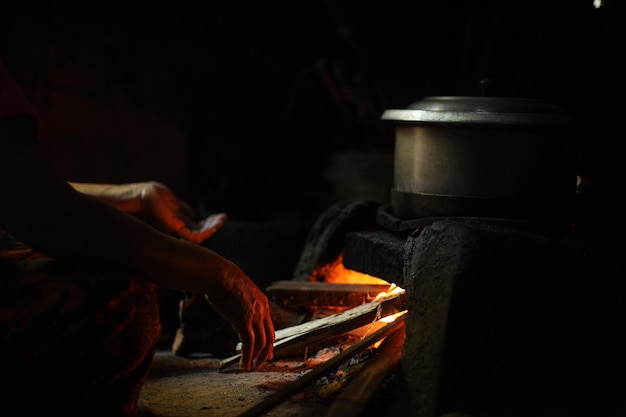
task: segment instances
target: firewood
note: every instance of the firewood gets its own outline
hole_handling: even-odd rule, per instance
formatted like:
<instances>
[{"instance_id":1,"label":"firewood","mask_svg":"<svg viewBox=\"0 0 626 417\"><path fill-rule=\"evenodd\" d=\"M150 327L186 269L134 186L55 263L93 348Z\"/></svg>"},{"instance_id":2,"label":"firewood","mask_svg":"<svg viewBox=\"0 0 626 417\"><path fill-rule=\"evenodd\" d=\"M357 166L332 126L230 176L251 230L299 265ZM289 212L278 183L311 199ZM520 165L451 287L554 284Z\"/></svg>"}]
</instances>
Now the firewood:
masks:
<instances>
[{"instance_id":1,"label":"firewood","mask_svg":"<svg viewBox=\"0 0 626 417\"><path fill-rule=\"evenodd\" d=\"M388 290L391 284L359 284L300 281L286 281L276 281L266 288L266 292L275 298L276 302L285 306L294 307L316 308L332 306L350 308L375 300L376 296L380 293Z\"/></svg>"},{"instance_id":2,"label":"firewood","mask_svg":"<svg viewBox=\"0 0 626 417\"><path fill-rule=\"evenodd\" d=\"M308 346L320 341L324 341L347 332L375 322L377 320L405 309L405 292L403 291L391 297L361 305L337 314L278 330L275 332L274 353L274 358L293 356ZM226 368L237 363L240 357L240 353L223 360L220 364L219 370L222 371ZM241 342L236 345L236 351L241 352Z\"/></svg>"},{"instance_id":3,"label":"firewood","mask_svg":"<svg viewBox=\"0 0 626 417\"><path fill-rule=\"evenodd\" d=\"M300 378L292 382L278 391L272 394L239 415L239 417L256 417L269 410L278 404L282 401L287 399L308 385L313 383L321 377L337 369L348 360L371 346L378 341L385 337L390 335L399 330L404 328L405 324L406 312L396 317L395 321L385 325L371 335L352 345L342 352L320 365L303 374Z\"/></svg>"},{"instance_id":4,"label":"firewood","mask_svg":"<svg viewBox=\"0 0 626 417\"><path fill-rule=\"evenodd\" d=\"M350 380L347 384L333 401L331 407L324 417L348 417L353 416L357 417L362 415L363 411L368 405L373 396L385 380L391 373L396 366L400 363L405 336L405 329L401 329L386 337L381 344L376 350L373 356L369 358L362 369L355 375Z\"/></svg>"}]
</instances>

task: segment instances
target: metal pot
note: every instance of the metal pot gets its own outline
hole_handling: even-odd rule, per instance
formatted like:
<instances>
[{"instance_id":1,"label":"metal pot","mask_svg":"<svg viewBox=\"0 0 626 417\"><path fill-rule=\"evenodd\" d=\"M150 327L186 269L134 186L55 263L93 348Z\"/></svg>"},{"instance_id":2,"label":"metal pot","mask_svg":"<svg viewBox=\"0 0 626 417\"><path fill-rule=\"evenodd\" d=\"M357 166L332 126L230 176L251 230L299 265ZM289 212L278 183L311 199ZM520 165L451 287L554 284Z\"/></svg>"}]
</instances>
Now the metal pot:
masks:
<instances>
[{"instance_id":1,"label":"metal pot","mask_svg":"<svg viewBox=\"0 0 626 417\"><path fill-rule=\"evenodd\" d=\"M391 109L384 112L381 119L395 123L394 184L391 194L391 207L395 215L401 218L452 216L542 220L566 220L572 212L576 191L578 142L577 138L583 123L577 118L564 112L560 108L540 100L498 97L467 97L440 96L426 98L412 104L406 109Z\"/></svg>"}]
</instances>

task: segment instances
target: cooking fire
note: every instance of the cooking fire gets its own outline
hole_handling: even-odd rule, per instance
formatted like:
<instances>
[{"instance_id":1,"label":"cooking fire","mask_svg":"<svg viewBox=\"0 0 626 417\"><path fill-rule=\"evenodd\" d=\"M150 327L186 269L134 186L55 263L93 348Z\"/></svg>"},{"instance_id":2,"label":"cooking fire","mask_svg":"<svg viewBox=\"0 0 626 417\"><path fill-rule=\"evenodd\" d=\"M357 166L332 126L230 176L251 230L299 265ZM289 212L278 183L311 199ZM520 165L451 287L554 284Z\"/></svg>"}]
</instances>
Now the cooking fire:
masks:
<instances>
[{"instance_id":1,"label":"cooking fire","mask_svg":"<svg viewBox=\"0 0 626 417\"><path fill-rule=\"evenodd\" d=\"M310 231L291 280L275 282L266 289L280 308L304 312L302 322L276 330L275 357L311 358L328 347L348 346L331 350L334 355L244 414L251 417L293 394L296 389L324 378L327 393L342 385L338 398L343 398L346 369L337 369L366 350L387 349L388 362L372 365L369 358L351 378L360 381L346 384L347 397L359 386L355 408L366 407L370 393L391 373L403 382L403 398L413 417L433 417L456 412L479 416L550 411L552 416L590 415L614 399L603 375L615 373L596 346L606 346L606 341L580 340L620 303L606 304L600 286L585 285L590 276L599 276L610 286L613 248L587 234L585 219L578 218L576 151L577 135L585 131L583 124L553 107L533 101L474 98L433 97L398 111L387 113L385 117L397 124L394 187L390 206L363 200L340 202L326 209ZM479 149L492 149L495 153L471 152L477 139L489 143ZM222 372L237 362L237 354L222 361ZM594 332L601 340L611 333ZM369 381L368 370L380 376ZM391 323L384 323L384 317L396 317ZM594 305L593 310L579 308L583 305ZM511 154L527 156L524 161ZM345 336L355 336L349 344Z\"/></svg>"}]
</instances>

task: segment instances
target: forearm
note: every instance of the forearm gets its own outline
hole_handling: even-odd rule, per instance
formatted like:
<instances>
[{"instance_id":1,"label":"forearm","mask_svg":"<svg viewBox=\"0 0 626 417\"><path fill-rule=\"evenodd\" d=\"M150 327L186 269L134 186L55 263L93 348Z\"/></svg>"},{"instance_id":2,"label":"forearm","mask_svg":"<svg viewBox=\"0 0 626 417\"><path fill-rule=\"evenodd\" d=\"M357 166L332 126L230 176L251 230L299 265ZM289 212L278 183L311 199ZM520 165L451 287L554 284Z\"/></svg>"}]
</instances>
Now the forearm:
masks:
<instances>
[{"instance_id":1,"label":"forearm","mask_svg":"<svg viewBox=\"0 0 626 417\"><path fill-rule=\"evenodd\" d=\"M184 291L207 294L211 297L222 292L227 281L222 277L231 275L237 267L217 254L199 245L166 235L132 216L93 198L68 190L64 196L56 195L54 204L48 204L45 210L32 210L26 207L19 208L22 213L32 212L26 225L21 222L9 222L8 226L19 238L52 257L60 260L108 264L134 269L140 272L150 281L162 287ZM34 200L29 203L29 207L41 207L41 203Z\"/></svg>"},{"instance_id":2,"label":"forearm","mask_svg":"<svg viewBox=\"0 0 626 417\"><path fill-rule=\"evenodd\" d=\"M231 275L237 267L227 260L199 245L166 235L131 215L88 195L78 192L46 166L45 161L37 152L30 150L19 155L20 165L4 164L0 169L0 186L3 203L0 207L0 223L20 240L51 257L63 260L109 264L135 269L142 273L155 284L169 288L200 293L217 293L225 284L221 275ZM18 168L29 174L8 180L10 172L15 172Z\"/></svg>"},{"instance_id":3,"label":"forearm","mask_svg":"<svg viewBox=\"0 0 626 417\"><path fill-rule=\"evenodd\" d=\"M109 184L91 183L68 182L75 190L81 193L95 197L102 201L106 202L123 211L131 213L135 213L140 211L142 207L142 203L144 198L145 188L142 183Z\"/></svg>"},{"instance_id":4,"label":"forearm","mask_svg":"<svg viewBox=\"0 0 626 417\"><path fill-rule=\"evenodd\" d=\"M196 228L194 208L179 200L167 187L155 182L142 183L140 192L134 184L122 186L69 183L48 166L37 144L36 134L26 117L20 115L0 118L0 147L3 151L0 166L0 223L19 240L55 259L85 264L118 266L136 271L156 286L189 292L206 294L214 309L230 322L242 342L241 366L248 369L272 358L274 330L268 298L241 269L231 262L197 243L209 237L226 219L222 216L210 219ZM140 214L151 215L157 225L153 227L137 218ZM178 237L173 237L157 229L158 225Z\"/></svg>"}]
</instances>

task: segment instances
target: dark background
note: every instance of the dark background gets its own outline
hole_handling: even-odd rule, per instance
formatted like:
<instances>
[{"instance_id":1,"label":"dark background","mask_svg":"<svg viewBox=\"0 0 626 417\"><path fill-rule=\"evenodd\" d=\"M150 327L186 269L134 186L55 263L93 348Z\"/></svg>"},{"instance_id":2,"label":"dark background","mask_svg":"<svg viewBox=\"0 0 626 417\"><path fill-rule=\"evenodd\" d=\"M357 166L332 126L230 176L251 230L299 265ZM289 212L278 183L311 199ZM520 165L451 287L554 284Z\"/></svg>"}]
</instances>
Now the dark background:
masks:
<instances>
[{"instance_id":1,"label":"dark background","mask_svg":"<svg viewBox=\"0 0 626 417\"><path fill-rule=\"evenodd\" d=\"M581 169L593 199L589 216L603 222L621 216L623 154L621 150L625 89L624 43L626 27L624 2L606 0L597 8L592 0L524 1L407 1L365 2L333 0L283 3L257 2L112 2L40 1L8 2L0 12L1 49L12 72L42 116L44 144L54 163L71 181L121 182L154 179L165 182L201 212L226 211L232 220L219 250L236 259L239 253L228 234L242 236L237 221L272 224L258 233L273 238L252 244L260 256L247 262L254 266L287 248L278 245L287 229L300 240L312 222L330 203L347 198L371 198L384 202L391 180L394 131L379 119L385 109L400 108L429 95L482 95L481 80L495 80L487 94L543 99L591 122L592 127L581 148ZM288 273L302 240L290 245L286 265L279 278Z\"/></svg>"},{"instance_id":2,"label":"dark background","mask_svg":"<svg viewBox=\"0 0 626 417\"><path fill-rule=\"evenodd\" d=\"M405 1L365 2L336 0L291 2L137 2L131 1L81 2L64 0L5 2L0 9L0 52L42 119L42 141L53 163L69 180L107 182L161 180L198 209L199 215L225 210L231 219L206 245L236 262L262 286L274 280L290 279L311 223L331 204L342 199L371 198L385 203L393 174L394 129L379 119L385 109L402 108L428 95L481 96L481 80L495 80L487 94L542 99L590 121L592 127L581 148L581 167L591 198L587 216L614 239L620 239L622 209L624 116L626 15L623 1L607 0L597 9L592 0L525 1ZM176 328L178 293L164 309L165 329Z\"/></svg>"}]
</instances>

